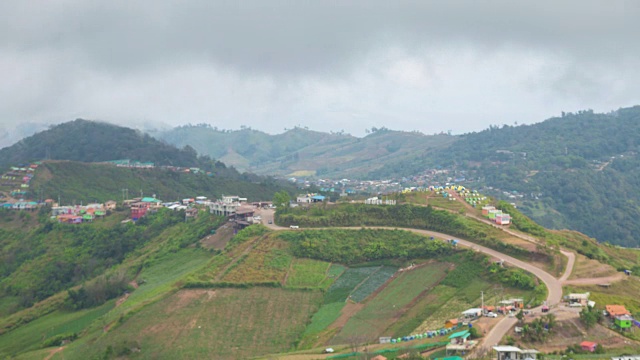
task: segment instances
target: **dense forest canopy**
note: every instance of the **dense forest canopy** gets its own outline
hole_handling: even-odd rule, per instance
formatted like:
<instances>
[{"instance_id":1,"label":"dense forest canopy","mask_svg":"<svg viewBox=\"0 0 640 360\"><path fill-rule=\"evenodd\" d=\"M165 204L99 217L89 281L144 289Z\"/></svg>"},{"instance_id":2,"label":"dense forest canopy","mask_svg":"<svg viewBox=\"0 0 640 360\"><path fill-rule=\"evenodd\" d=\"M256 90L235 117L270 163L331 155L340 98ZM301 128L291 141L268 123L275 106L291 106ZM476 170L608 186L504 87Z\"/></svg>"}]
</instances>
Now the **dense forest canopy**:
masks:
<instances>
[{"instance_id":1,"label":"dense forest canopy","mask_svg":"<svg viewBox=\"0 0 640 360\"><path fill-rule=\"evenodd\" d=\"M54 126L49 129L26 138L11 146L0 150L0 169L4 169L10 166L37 160L49 159L56 160L70 160L86 162L96 162L123 159L129 159L147 162L153 162L158 165L191 166L199 166L206 167L212 160L208 158L198 157L197 153L190 145L180 149L157 140L149 135L132 129L101 122L90 121L80 119Z\"/></svg>"}]
</instances>

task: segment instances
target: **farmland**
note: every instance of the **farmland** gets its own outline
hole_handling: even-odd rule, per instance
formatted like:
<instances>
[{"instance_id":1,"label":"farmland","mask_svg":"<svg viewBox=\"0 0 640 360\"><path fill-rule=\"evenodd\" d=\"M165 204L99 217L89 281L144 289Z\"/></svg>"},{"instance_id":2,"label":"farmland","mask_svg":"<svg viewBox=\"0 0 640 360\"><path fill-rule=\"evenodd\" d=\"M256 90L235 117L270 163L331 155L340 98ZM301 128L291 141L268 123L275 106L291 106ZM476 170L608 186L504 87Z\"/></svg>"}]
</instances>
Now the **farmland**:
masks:
<instances>
[{"instance_id":1,"label":"farmland","mask_svg":"<svg viewBox=\"0 0 640 360\"><path fill-rule=\"evenodd\" d=\"M287 250L288 244L281 240L266 237L260 240L251 252L240 261L223 276L222 280L226 282L239 283L279 283L283 282L290 265L292 258Z\"/></svg>"},{"instance_id":2,"label":"farmland","mask_svg":"<svg viewBox=\"0 0 640 360\"><path fill-rule=\"evenodd\" d=\"M366 303L365 307L348 321L337 336L333 339L331 343L344 343L354 336L365 337L370 340L383 334L385 330L392 324L421 293L438 283L444 277L446 267L439 263L429 263L413 270L403 272L390 283L375 297Z\"/></svg>"},{"instance_id":3,"label":"farmland","mask_svg":"<svg viewBox=\"0 0 640 360\"><path fill-rule=\"evenodd\" d=\"M201 358L234 359L285 351L292 348L301 335L308 320L320 305L322 294L318 291L292 290L255 287L247 289L182 290L167 298L147 307L127 320L114 331L97 339L95 343L78 347L71 353L66 354L65 359L97 357L107 352L110 345L116 344L134 344L142 351L135 357L140 359L171 358Z\"/></svg>"},{"instance_id":4,"label":"farmland","mask_svg":"<svg viewBox=\"0 0 640 360\"><path fill-rule=\"evenodd\" d=\"M115 301L111 301L101 306L91 309L74 312L67 312L57 311L42 317L28 324L8 333L0 338L0 357L4 358L17 353L37 349L42 347L43 342L57 335L62 335L79 333L92 322L112 309L114 306Z\"/></svg>"},{"instance_id":5,"label":"farmland","mask_svg":"<svg viewBox=\"0 0 640 360\"><path fill-rule=\"evenodd\" d=\"M350 298L353 301L357 302L361 302L369 296L381 286L390 278L393 276L398 269L395 267L386 266L382 266L377 271L373 273L352 292Z\"/></svg>"},{"instance_id":6,"label":"farmland","mask_svg":"<svg viewBox=\"0 0 640 360\"><path fill-rule=\"evenodd\" d=\"M286 285L289 287L319 287L328 277L328 271L331 264L323 261L308 259L295 259L291 265L291 269L288 276Z\"/></svg>"},{"instance_id":7,"label":"farmland","mask_svg":"<svg viewBox=\"0 0 640 360\"><path fill-rule=\"evenodd\" d=\"M379 267L364 267L360 268L349 268L338 278L328 290L324 300L325 304L336 302L343 302L347 300L354 288L366 279L372 274L379 270Z\"/></svg>"}]
</instances>

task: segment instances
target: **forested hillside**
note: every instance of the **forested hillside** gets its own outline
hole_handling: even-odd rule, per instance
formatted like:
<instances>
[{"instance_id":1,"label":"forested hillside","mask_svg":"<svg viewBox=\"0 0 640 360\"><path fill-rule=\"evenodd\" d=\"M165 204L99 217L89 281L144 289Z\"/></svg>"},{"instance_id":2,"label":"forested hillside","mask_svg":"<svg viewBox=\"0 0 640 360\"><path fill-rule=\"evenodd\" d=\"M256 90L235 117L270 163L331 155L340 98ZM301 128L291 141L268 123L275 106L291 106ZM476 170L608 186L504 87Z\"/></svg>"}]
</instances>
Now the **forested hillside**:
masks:
<instances>
[{"instance_id":1,"label":"forested hillside","mask_svg":"<svg viewBox=\"0 0 640 360\"><path fill-rule=\"evenodd\" d=\"M373 170L379 170L391 164L411 158L418 152L428 152L448 145L455 141L455 137L446 135L437 135L431 136L416 132L393 131L385 128L368 130L369 134L362 138L340 133L323 133L300 128L291 129L281 134L273 135L250 129L235 131L219 130L206 125L179 127L157 135L161 139L180 147L190 145L200 153L208 155L240 169L263 174L269 174L303 176L314 175L325 177L363 177Z\"/></svg>"},{"instance_id":2,"label":"forested hillside","mask_svg":"<svg viewBox=\"0 0 640 360\"><path fill-rule=\"evenodd\" d=\"M412 160L389 165L381 172L372 173L373 177L416 174L428 168L438 167L449 169L476 181L470 184L475 187L487 186L524 195L518 203L522 211L543 225L552 228L567 228L577 230L603 241L628 246L640 245L636 235L640 232L640 227L635 220L640 216L640 197L638 193L640 161L638 154L640 147L640 107L636 106L598 115L592 111L582 111L575 114L570 113L532 125L492 127L481 132L464 135L451 147L427 156L417 154Z\"/></svg>"},{"instance_id":3,"label":"forested hillside","mask_svg":"<svg viewBox=\"0 0 640 360\"><path fill-rule=\"evenodd\" d=\"M79 119L74 121L61 124L26 138L11 146L0 150L0 169L4 169L10 166L37 160L49 159L60 160L70 160L86 162L96 162L123 159L130 159L147 162L153 162L159 165L192 166L201 166L211 159L199 159L196 152L190 147L185 147L180 150L171 145L161 142L150 136L129 128L113 125L106 123Z\"/></svg>"},{"instance_id":4,"label":"forested hillside","mask_svg":"<svg viewBox=\"0 0 640 360\"><path fill-rule=\"evenodd\" d=\"M223 194L247 197L250 201L270 200L277 191L284 190L294 195L296 188L290 183L246 173L240 174L235 169L226 167L218 162L210 174L202 173L185 173L162 168L144 169L118 167L106 164L91 164L68 161L49 161L43 163L37 170L31 186L31 194L45 198L62 199L62 203L99 202L122 199L122 189L128 189L129 197L156 195L157 198L167 201L173 201L195 196L202 195L212 198L220 198Z\"/></svg>"}]
</instances>

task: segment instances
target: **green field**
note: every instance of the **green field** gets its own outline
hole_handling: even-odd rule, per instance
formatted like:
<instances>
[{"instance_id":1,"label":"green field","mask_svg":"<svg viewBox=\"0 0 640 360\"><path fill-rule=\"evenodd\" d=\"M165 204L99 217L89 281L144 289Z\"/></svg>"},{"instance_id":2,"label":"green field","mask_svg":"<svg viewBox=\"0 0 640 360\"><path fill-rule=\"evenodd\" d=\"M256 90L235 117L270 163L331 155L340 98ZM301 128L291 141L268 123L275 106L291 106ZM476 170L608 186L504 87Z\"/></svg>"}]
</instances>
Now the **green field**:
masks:
<instances>
[{"instance_id":1,"label":"green field","mask_svg":"<svg viewBox=\"0 0 640 360\"><path fill-rule=\"evenodd\" d=\"M381 286L390 278L395 274L398 269L396 267L382 266L379 270L372 274L352 292L350 297L353 301L357 302L361 302L363 301L374 292Z\"/></svg>"},{"instance_id":2,"label":"green field","mask_svg":"<svg viewBox=\"0 0 640 360\"><path fill-rule=\"evenodd\" d=\"M347 268L344 266L337 264L331 264L331 265L328 270L327 274L327 278L321 283L320 287L324 289L328 289L334 282L337 278L341 276L346 270Z\"/></svg>"},{"instance_id":3,"label":"green field","mask_svg":"<svg viewBox=\"0 0 640 360\"><path fill-rule=\"evenodd\" d=\"M372 274L378 271L379 267L363 267L361 268L349 268L338 278L328 290L324 300L325 305L335 302L345 302L355 287L365 280Z\"/></svg>"},{"instance_id":4,"label":"green field","mask_svg":"<svg viewBox=\"0 0 640 360\"><path fill-rule=\"evenodd\" d=\"M291 265L291 269L288 275L286 285L289 287L320 287L328 277L328 271L331 264L327 262L309 259L295 259Z\"/></svg>"},{"instance_id":5,"label":"green field","mask_svg":"<svg viewBox=\"0 0 640 360\"><path fill-rule=\"evenodd\" d=\"M287 351L298 341L308 321L321 303L322 295L321 291L292 290L256 287L248 289L213 289L182 290L169 297L147 307L128 319L120 326L92 342L64 350L65 359L85 359L104 355L110 345L116 354L123 345L139 347L140 352L134 356L138 359L190 359L201 358L234 359Z\"/></svg>"},{"instance_id":6,"label":"green field","mask_svg":"<svg viewBox=\"0 0 640 360\"><path fill-rule=\"evenodd\" d=\"M331 342L335 344L348 342L350 338L356 336L372 340L386 334L385 330L404 312L406 307L424 291L433 286L444 277L446 267L439 263L431 263L412 270L403 272L388 285L375 297L368 302L363 309L353 316L346 324L338 335Z\"/></svg>"},{"instance_id":7,"label":"green field","mask_svg":"<svg viewBox=\"0 0 640 360\"><path fill-rule=\"evenodd\" d=\"M334 303L322 305L319 309L313 316L310 323L305 329L302 340L300 341L299 348L304 349L310 348L320 341L321 342L332 335L332 332L327 333L327 328L339 318L342 310L346 303L342 302L336 302Z\"/></svg>"},{"instance_id":8,"label":"green field","mask_svg":"<svg viewBox=\"0 0 640 360\"><path fill-rule=\"evenodd\" d=\"M79 333L94 321L102 316L113 308L115 301L112 300L99 307L75 312L67 312L57 311L42 317L3 335L0 338L0 358L10 357L18 353L37 349L42 347L43 342L57 335Z\"/></svg>"}]
</instances>

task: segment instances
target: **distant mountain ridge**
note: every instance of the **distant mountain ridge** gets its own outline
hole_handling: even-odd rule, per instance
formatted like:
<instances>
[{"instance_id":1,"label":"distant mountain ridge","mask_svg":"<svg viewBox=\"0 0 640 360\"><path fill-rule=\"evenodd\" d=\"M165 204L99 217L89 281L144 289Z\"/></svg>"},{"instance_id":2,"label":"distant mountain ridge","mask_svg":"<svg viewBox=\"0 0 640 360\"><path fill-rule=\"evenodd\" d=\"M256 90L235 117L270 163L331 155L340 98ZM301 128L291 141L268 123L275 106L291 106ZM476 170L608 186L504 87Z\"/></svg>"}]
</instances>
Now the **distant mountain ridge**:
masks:
<instances>
[{"instance_id":1,"label":"distant mountain ridge","mask_svg":"<svg viewBox=\"0 0 640 360\"><path fill-rule=\"evenodd\" d=\"M204 125L178 127L168 131L156 134L159 138L179 147L190 145L200 153L210 155L238 168L261 174L284 175L315 175L329 177L365 177L371 172L382 168L389 163L398 162L411 157L417 151L430 151L450 145L457 138L446 135L427 135L417 132L394 131L383 128L375 131L362 138L340 133L324 133L297 127L280 134L272 135L252 129L243 129L235 131L224 131Z\"/></svg>"}]
</instances>

